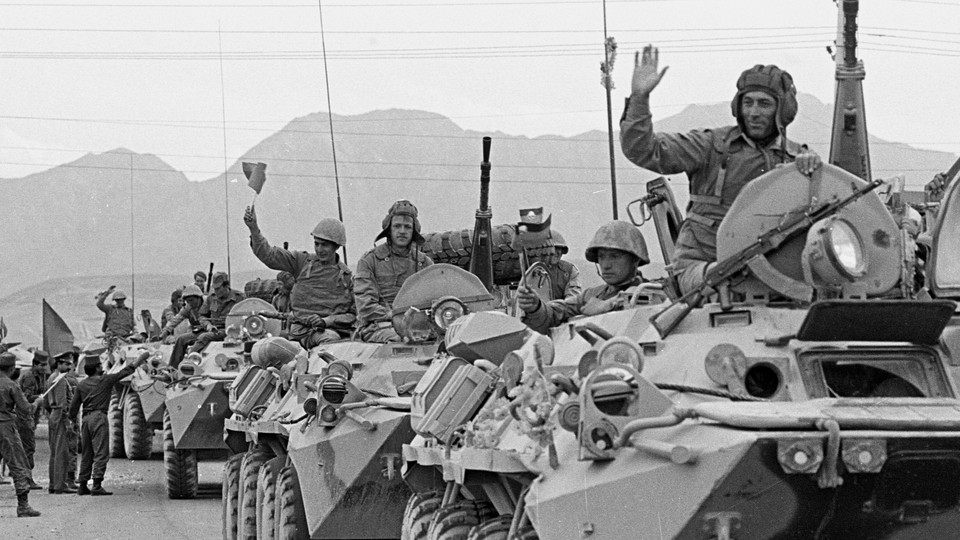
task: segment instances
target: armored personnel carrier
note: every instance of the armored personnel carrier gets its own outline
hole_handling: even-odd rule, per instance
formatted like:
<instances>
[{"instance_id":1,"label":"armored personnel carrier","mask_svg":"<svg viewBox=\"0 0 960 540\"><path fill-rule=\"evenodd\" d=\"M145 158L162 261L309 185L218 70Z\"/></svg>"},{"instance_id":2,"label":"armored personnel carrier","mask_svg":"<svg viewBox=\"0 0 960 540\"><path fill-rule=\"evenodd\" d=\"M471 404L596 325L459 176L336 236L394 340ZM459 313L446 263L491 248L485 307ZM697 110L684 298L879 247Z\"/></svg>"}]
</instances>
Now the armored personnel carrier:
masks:
<instances>
[{"instance_id":1,"label":"armored personnel carrier","mask_svg":"<svg viewBox=\"0 0 960 540\"><path fill-rule=\"evenodd\" d=\"M205 455L222 457L230 453L224 438L224 420L230 415L229 400L229 388L240 373L240 367L257 340L279 332L279 322L264 320L256 314L274 309L270 304L259 298L249 298L235 304L225 321L226 339L221 342L212 342L202 352L188 354L177 367L166 387L162 424L164 465L166 476L166 491L170 499L188 499L197 496L198 484L197 458Z\"/></svg>"},{"instance_id":2,"label":"armored personnel carrier","mask_svg":"<svg viewBox=\"0 0 960 540\"><path fill-rule=\"evenodd\" d=\"M701 302L695 295L574 321L553 330L549 342L531 339L490 373L498 386L461 430L462 437L444 439L415 423L419 437L404 447L405 475L415 492L405 511L403 538L955 538L960 502L955 463L960 447L960 404L957 384L960 272L956 263L958 211L960 188L950 186L919 250L905 221L896 219L869 179L862 95L848 87L862 79L862 69L847 47L838 64L838 110L831 162L808 179L789 166L752 180L739 196L718 230L719 279L713 282L716 301ZM852 31L857 2L846 1L840 27ZM661 214L663 224L675 223L673 211Z\"/></svg>"},{"instance_id":3,"label":"armored personnel carrier","mask_svg":"<svg viewBox=\"0 0 960 540\"><path fill-rule=\"evenodd\" d=\"M140 367L131 375L120 382L113 392L108 412L109 441L111 457L135 460L149 459L152 452L152 444L155 426L162 425L163 417L163 406L166 390L163 374L173 346L153 342L135 344L116 344L105 351L107 373L119 371L127 360L134 360L141 352L143 348L154 351L150 363Z\"/></svg>"}]
</instances>

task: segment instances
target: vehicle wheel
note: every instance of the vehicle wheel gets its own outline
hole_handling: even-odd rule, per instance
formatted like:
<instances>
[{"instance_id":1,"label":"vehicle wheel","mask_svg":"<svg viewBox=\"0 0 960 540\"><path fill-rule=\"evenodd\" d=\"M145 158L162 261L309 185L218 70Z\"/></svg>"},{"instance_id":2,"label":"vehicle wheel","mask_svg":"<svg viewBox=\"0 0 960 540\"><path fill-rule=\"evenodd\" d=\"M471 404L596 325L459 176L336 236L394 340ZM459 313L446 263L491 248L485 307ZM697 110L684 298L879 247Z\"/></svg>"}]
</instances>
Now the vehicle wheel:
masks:
<instances>
[{"instance_id":1,"label":"vehicle wheel","mask_svg":"<svg viewBox=\"0 0 960 540\"><path fill-rule=\"evenodd\" d=\"M125 458L123 424L124 424L123 411L121 408L121 392L115 389L111 395L108 412L108 426L110 458Z\"/></svg>"},{"instance_id":2,"label":"vehicle wheel","mask_svg":"<svg viewBox=\"0 0 960 540\"><path fill-rule=\"evenodd\" d=\"M442 502L442 497L434 490L420 493L416 493L410 497L404 512L401 533L401 540L426 540L429 526L432 516Z\"/></svg>"},{"instance_id":3,"label":"vehicle wheel","mask_svg":"<svg viewBox=\"0 0 960 540\"><path fill-rule=\"evenodd\" d=\"M467 540L507 540L512 521L512 514L506 514L485 521L471 528L467 536Z\"/></svg>"},{"instance_id":4,"label":"vehicle wheel","mask_svg":"<svg viewBox=\"0 0 960 540\"><path fill-rule=\"evenodd\" d=\"M123 447L126 456L132 460L145 460L150 458L152 448L153 428L147 424L146 419L139 396L135 391L129 389L124 398L124 404L122 412L122 425Z\"/></svg>"},{"instance_id":5,"label":"vehicle wheel","mask_svg":"<svg viewBox=\"0 0 960 540\"><path fill-rule=\"evenodd\" d=\"M487 503L469 500L462 500L453 504L437 509L431 520L427 536L427 540L460 540L465 539L470 529L487 519L493 517L494 511Z\"/></svg>"},{"instance_id":6,"label":"vehicle wheel","mask_svg":"<svg viewBox=\"0 0 960 540\"><path fill-rule=\"evenodd\" d=\"M198 480L197 457L194 450L179 450L175 448L169 412L165 411L164 415L163 452L167 494L169 499L191 499L196 497L198 488Z\"/></svg>"},{"instance_id":7,"label":"vehicle wheel","mask_svg":"<svg viewBox=\"0 0 960 540\"><path fill-rule=\"evenodd\" d=\"M310 538L295 468L291 466L284 466L278 474L275 489L275 507L274 514L275 522L274 540L301 540Z\"/></svg>"},{"instance_id":8,"label":"vehicle wheel","mask_svg":"<svg viewBox=\"0 0 960 540\"><path fill-rule=\"evenodd\" d=\"M237 536L238 540L257 540L257 520L258 514L256 505L257 497L257 481L261 467L265 461L271 457L267 452L260 448L256 448L244 454L240 469L238 487L238 523Z\"/></svg>"},{"instance_id":9,"label":"vehicle wheel","mask_svg":"<svg viewBox=\"0 0 960 540\"><path fill-rule=\"evenodd\" d=\"M425 243L420 249L436 263L452 264L468 270L472 252L472 229L464 229L424 234ZM518 252L512 246L515 233L512 225L496 225L491 227L494 280L495 285L506 285L519 280L521 276ZM528 253L533 256L538 256L553 248L543 247L528 249Z\"/></svg>"},{"instance_id":10,"label":"vehicle wheel","mask_svg":"<svg viewBox=\"0 0 960 540\"><path fill-rule=\"evenodd\" d=\"M265 462L261 468L257 480L256 505L258 514L257 523L257 540L273 540L274 536L276 520L274 518L276 491L276 485L278 472L283 465L283 458L277 457Z\"/></svg>"},{"instance_id":11,"label":"vehicle wheel","mask_svg":"<svg viewBox=\"0 0 960 540\"><path fill-rule=\"evenodd\" d=\"M228 459L224 466L222 477L222 522L223 540L237 540L237 535L238 513L237 511L239 476L240 467L244 454L235 454Z\"/></svg>"}]
</instances>

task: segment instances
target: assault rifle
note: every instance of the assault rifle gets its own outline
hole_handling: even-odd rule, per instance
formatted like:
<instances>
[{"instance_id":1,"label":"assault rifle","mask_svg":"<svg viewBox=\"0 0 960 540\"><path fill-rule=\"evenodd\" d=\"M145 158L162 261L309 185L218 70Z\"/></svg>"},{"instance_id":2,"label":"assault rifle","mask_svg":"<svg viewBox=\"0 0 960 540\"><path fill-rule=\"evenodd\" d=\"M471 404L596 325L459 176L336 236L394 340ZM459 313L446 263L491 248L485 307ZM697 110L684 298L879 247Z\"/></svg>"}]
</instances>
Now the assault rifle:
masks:
<instances>
[{"instance_id":1,"label":"assault rifle","mask_svg":"<svg viewBox=\"0 0 960 540\"><path fill-rule=\"evenodd\" d=\"M764 232L749 246L719 262L706 273L703 283L671 303L668 307L652 316L649 320L662 338L666 338L682 321L707 295L708 290L716 290L734 276L740 273L755 259L773 252L789 240L807 231L814 223L831 216L876 188L883 184L883 180L875 180L843 199L835 198L827 202L808 207L804 205L787 214L787 218L777 226Z\"/></svg>"}]
</instances>

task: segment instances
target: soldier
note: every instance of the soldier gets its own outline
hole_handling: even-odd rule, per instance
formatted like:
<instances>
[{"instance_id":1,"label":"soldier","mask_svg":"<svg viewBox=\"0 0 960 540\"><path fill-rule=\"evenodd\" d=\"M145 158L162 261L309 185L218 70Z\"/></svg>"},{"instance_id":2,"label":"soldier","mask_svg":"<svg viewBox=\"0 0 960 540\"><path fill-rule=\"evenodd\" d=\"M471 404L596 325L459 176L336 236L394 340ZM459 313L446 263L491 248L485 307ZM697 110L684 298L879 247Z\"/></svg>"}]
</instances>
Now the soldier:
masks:
<instances>
[{"instance_id":1,"label":"soldier","mask_svg":"<svg viewBox=\"0 0 960 540\"><path fill-rule=\"evenodd\" d=\"M133 362L128 364L116 373L104 375L99 356L87 355L84 359L84 371L87 377L79 383L70 403L68 418L76 419L82 404L83 412L81 427L81 461L78 480L78 495L112 495L102 487L102 483L110 455L107 416L109 404L114 385L122 379L130 375L149 358L150 353L145 351ZM93 482L92 490L86 483L91 478Z\"/></svg>"},{"instance_id":2,"label":"soldier","mask_svg":"<svg viewBox=\"0 0 960 540\"><path fill-rule=\"evenodd\" d=\"M122 338L127 338L133 334L135 329L133 311L125 305L126 296L124 292L119 290L115 290L115 286L111 286L107 290L102 292L98 295L96 304L98 309L105 313L105 317L102 327L102 331L109 336L116 336ZM110 306L106 305L105 301L112 291L113 294L112 299L116 305Z\"/></svg>"},{"instance_id":3,"label":"soldier","mask_svg":"<svg viewBox=\"0 0 960 540\"><path fill-rule=\"evenodd\" d=\"M353 289L352 273L348 267L340 261L337 250L346 243L345 228L339 220L330 218L322 219L313 229L314 254L303 251L291 251L270 245L259 229L255 208L251 206L245 209L244 220L250 231L250 240L253 253L269 268L288 272L296 279L290 294L290 306L292 313L289 330L289 337L309 349L321 343L343 339L351 336L356 318Z\"/></svg>"},{"instance_id":4,"label":"soldier","mask_svg":"<svg viewBox=\"0 0 960 540\"><path fill-rule=\"evenodd\" d=\"M210 343L214 341L223 341L225 337L225 327L226 317L234 305L245 298L244 294L231 288L228 275L223 272L215 272L211 280L213 292L207 296L198 313L200 326L205 330L196 337L196 341L191 345L190 352L200 352Z\"/></svg>"},{"instance_id":5,"label":"soldier","mask_svg":"<svg viewBox=\"0 0 960 540\"><path fill-rule=\"evenodd\" d=\"M199 287L195 285L188 285L183 289L182 296L183 304L179 312L168 320L159 337L166 342L166 338L173 336L176 329L184 320L188 320L192 331L184 333L175 338L174 345L170 358L170 365L175 368L179 365L186 353L188 347L196 341L198 334L202 332L199 315L200 309L203 303L203 296Z\"/></svg>"},{"instance_id":6,"label":"soldier","mask_svg":"<svg viewBox=\"0 0 960 540\"><path fill-rule=\"evenodd\" d=\"M27 464L27 460L16 424L17 416L29 416L33 414L35 405L28 402L21 389L11 378L16 366L16 357L12 353L4 352L0 354L0 457L7 466L13 479L18 501L17 517L37 517L41 513L30 507L28 499L30 488L30 471Z\"/></svg>"},{"instance_id":7,"label":"soldier","mask_svg":"<svg viewBox=\"0 0 960 540\"><path fill-rule=\"evenodd\" d=\"M409 276L434 263L418 249L425 242L420 233L421 227L416 206L406 200L399 200L392 205L382 223L382 230L374 240L385 238L386 242L375 247L363 255L359 261L354 279L354 291L358 316L358 330L361 340L371 342L397 342L401 339L392 326L392 304L402 284Z\"/></svg>"},{"instance_id":8,"label":"soldier","mask_svg":"<svg viewBox=\"0 0 960 540\"><path fill-rule=\"evenodd\" d=\"M74 352L72 348L54 356L57 369L49 378L50 388L46 396L46 405L49 411L48 434L50 453L48 469L50 481L48 489L50 494L77 493L77 488L70 474L70 464L71 458L69 433L74 430L73 420L67 415L67 409L70 405L74 388L69 379L69 373L73 370Z\"/></svg>"},{"instance_id":9,"label":"soldier","mask_svg":"<svg viewBox=\"0 0 960 540\"><path fill-rule=\"evenodd\" d=\"M582 290L579 269L572 263L562 260L563 255L567 253L569 249L563 237L558 231L552 230L551 235L552 253L542 260L551 279L552 289L552 299L563 299L576 297Z\"/></svg>"},{"instance_id":10,"label":"soldier","mask_svg":"<svg viewBox=\"0 0 960 540\"><path fill-rule=\"evenodd\" d=\"M179 313L183 306L183 301L182 299L183 287L175 289L172 293L170 299L172 303L163 309L161 316L160 324L161 328L166 327L168 321Z\"/></svg>"},{"instance_id":11,"label":"soldier","mask_svg":"<svg viewBox=\"0 0 960 540\"><path fill-rule=\"evenodd\" d=\"M35 349L32 366L28 372L21 374L17 380L28 402L33 403L47 388L46 381L49 363L49 355L45 350ZM29 481L31 489L43 489L33 479L32 474L35 464L36 441L35 436L36 427L40 419L40 407L36 407L31 415L18 417L17 424L21 440L27 459L27 464L31 472Z\"/></svg>"},{"instance_id":12,"label":"soldier","mask_svg":"<svg viewBox=\"0 0 960 540\"><path fill-rule=\"evenodd\" d=\"M741 73L731 107L738 125L679 134L654 133L649 97L667 70L658 71L658 50L650 44L644 48L642 58L637 52L632 82L632 91L621 120L621 147L627 158L637 165L662 174L686 173L690 183L690 202L676 242L674 268L682 291L687 292L697 287L716 260L716 232L719 224L742 188L753 179L783 163L794 162L801 173L809 175L822 164L819 156L807 148L787 139L786 128L797 114L796 89L790 74L772 65L757 65Z\"/></svg>"},{"instance_id":13,"label":"soldier","mask_svg":"<svg viewBox=\"0 0 960 540\"><path fill-rule=\"evenodd\" d=\"M620 293L641 283L642 278L637 269L650 261L643 236L635 226L621 221L613 221L598 228L585 253L586 260L598 264L598 272L606 284L587 289L574 297L545 302L532 290L522 284L518 289L518 305L524 312L523 320L531 329L543 333L577 315L594 315L623 307Z\"/></svg>"}]
</instances>

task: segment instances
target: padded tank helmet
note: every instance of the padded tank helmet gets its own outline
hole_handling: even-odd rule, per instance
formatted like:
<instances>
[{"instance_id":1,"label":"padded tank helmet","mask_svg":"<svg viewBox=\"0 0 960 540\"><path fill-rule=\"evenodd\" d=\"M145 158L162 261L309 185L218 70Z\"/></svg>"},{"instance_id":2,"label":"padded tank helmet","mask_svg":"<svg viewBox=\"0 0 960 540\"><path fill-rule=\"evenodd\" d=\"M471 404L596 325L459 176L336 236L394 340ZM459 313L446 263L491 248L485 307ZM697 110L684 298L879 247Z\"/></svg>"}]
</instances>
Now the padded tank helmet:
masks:
<instances>
[{"instance_id":1,"label":"padded tank helmet","mask_svg":"<svg viewBox=\"0 0 960 540\"><path fill-rule=\"evenodd\" d=\"M425 243L425 240L421 234L421 225L418 218L418 210L409 200L399 200L392 204L382 222L382 230L375 239L375 241L382 239L389 238L393 216L407 216L412 217L414 224L414 228L413 241L421 245Z\"/></svg>"},{"instance_id":2,"label":"padded tank helmet","mask_svg":"<svg viewBox=\"0 0 960 540\"><path fill-rule=\"evenodd\" d=\"M202 299L203 293L197 285L192 284L184 287L181 297L185 300L189 297L192 296L198 297Z\"/></svg>"},{"instance_id":3,"label":"padded tank helmet","mask_svg":"<svg viewBox=\"0 0 960 540\"><path fill-rule=\"evenodd\" d=\"M776 117L778 127L781 131L794 120L798 111L798 105L794 83L790 74L774 65L758 65L744 71L737 80L737 92L731 103L732 113L740 126L741 101L744 94L753 91L764 91L777 99L777 112Z\"/></svg>"},{"instance_id":4,"label":"padded tank helmet","mask_svg":"<svg viewBox=\"0 0 960 540\"><path fill-rule=\"evenodd\" d=\"M599 227L585 251L585 257L589 262L598 263L598 250L602 248L615 249L629 253L639 258L638 267L650 262L646 244L642 234L637 227L623 221L613 221Z\"/></svg>"},{"instance_id":5,"label":"padded tank helmet","mask_svg":"<svg viewBox=\"0 0 960 540\"><path fill-rule=\"evenodd\" d=\"M310 234L315 238L329 241L343 247L346 243L346 234L344 224L335 218L325 218L316 225Z\"/></svg>"},{"instance_id":6,"label":"padded tank helmet","mask_svg":"<svg viewBox=\"0 0 960 540\"><path fill-rule=\"evenodd\" d=\"M552 243L553 247L557 248L562 254L566 254L569 252L569 248L564 238L559 232L555 230L551 230Z\"/></svg>"}]
</instances>

